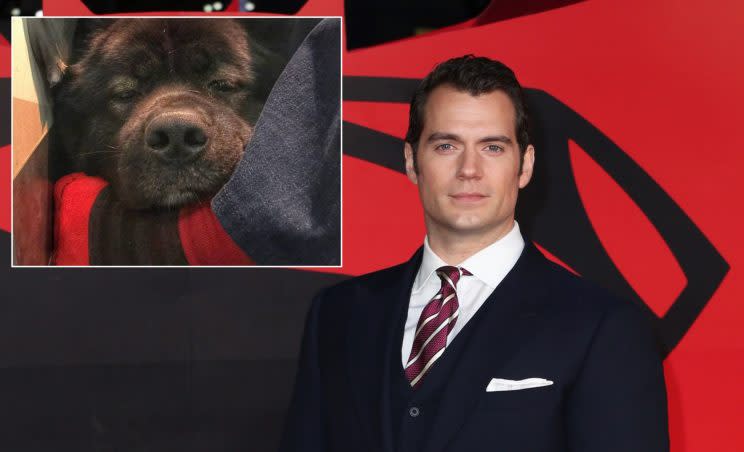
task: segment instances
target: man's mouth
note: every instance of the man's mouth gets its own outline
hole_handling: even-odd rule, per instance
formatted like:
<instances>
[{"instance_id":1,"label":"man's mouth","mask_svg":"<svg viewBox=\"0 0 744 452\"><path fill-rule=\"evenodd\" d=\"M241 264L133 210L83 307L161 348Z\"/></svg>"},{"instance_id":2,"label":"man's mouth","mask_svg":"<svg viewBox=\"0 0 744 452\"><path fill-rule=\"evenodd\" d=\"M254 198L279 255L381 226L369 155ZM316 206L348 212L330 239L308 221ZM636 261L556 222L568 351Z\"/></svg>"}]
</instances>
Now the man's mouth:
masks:
<instances>
[{"instance_id":1,"label":"man's mouth","mask_svg":"<svg viewBox=\"0 0 744 452\"><path fill-rule=\"evenodd\" d=\"M481 193L475 192L461 192L450 195L450 197L459 202L476 202L481 201L488 196Z\"/></svg>"}]
</instances>

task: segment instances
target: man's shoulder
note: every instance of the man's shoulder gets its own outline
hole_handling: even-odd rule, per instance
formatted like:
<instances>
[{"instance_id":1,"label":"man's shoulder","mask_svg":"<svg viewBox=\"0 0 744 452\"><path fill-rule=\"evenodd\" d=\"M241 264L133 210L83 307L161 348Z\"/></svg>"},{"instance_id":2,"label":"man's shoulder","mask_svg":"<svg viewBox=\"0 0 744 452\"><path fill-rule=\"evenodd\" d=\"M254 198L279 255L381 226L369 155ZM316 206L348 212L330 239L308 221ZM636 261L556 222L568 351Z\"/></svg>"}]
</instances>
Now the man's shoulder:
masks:
<instances>
[{"instance_id":1,"label":"man's shoulder","mask_svg":"<svg viewBox=\"0 0 744 452\"><path fill-rule=\"evenodd\" d=\"M400 301L395 295L395 290L391 291L392 288L401 287L402 279L406 277L408 268L407 263L347 279L341 282L323 289L316 295L313 305L319 318L323 321L332 323L347 322L353 317L367 313L373 313L382 310L390 309Z\"/></svg>"},{"instance_id":2,"label":"man's shoulder","mask_svg":"<svg viewBox=\"0 0 744 452\"><path fill-rule=\"evenodd\" d=\"M639 309L629 301L620 299L605 288L598 284L574 273L560 265L550 261L540 254L540 265L535 266L534 283L539 286L538 290L555 309L566 312L600 315L612 311L630 309L635 310Z\"/></svg>"},{"instance_id":3,"label":"man's shoulder","mask_svg":"<svg viewBox=\"0 0 744 452\"><path fill-rule=\"evenodd\" d=\"M334 285L328 287L323 290L325 296L330 297L347 297L353 294L361 294L387 287L393 284L398 283L405 273L407 263L405 262L400 264L350 278Z\"/></svg>"}]
</instances>

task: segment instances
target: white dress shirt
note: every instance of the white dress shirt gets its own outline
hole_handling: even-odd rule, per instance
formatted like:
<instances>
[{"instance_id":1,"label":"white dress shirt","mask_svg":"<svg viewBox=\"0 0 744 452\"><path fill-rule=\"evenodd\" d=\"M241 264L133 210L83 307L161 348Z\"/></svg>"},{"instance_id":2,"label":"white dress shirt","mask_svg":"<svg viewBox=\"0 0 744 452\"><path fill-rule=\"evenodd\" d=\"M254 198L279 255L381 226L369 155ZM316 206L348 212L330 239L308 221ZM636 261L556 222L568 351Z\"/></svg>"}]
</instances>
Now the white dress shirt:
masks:
<instances>
[{"instance_id":1,"label":"white dress shirt","mask_svg":"<svg viewBox=\"0 0 744 452\"><path fill-rule=\"evenodd\" d=\"M454 327L447 337L448 346L455 336L461 331L515 264L524 249L524 242L516 220L511 231L497 241L468 258L457 266L467 269L474 276L463 276L457 284L457 295L459 306L459 314ZM415 330L423 309L439 291L441 287L441 280L435 273L439 267L448 265L430 249L427 236L424 242L423 258L413 285L409 304L402 345L402 363L404 367L408 361L413 344Z\"/></svg>"}]
</instances>

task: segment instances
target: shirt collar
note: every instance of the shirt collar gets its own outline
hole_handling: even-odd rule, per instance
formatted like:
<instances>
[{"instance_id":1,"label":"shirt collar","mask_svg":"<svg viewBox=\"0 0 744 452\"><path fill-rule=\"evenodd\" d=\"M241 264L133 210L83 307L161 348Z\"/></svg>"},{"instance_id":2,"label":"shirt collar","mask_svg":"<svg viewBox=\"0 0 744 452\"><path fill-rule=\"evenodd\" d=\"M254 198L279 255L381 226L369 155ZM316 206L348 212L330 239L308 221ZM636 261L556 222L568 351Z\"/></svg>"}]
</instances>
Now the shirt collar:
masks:
<instances>
[{"instance_id":1,"label":"shirt collar","mask_svg":"<svg viewBox=\"0 0 744 452\"><path fill-rule=\"evenodd\" d=\"M511 231L495 242L471 256L457 266L467 269L478 279L490 287L495 288L512 268L520 256L525 244L518 224L515 220ZM448 265L430 248L427 235L424 241L424 247L422 261L413 286L413 293L421 290L439 267Z\"/></svg>"}]
</instances>

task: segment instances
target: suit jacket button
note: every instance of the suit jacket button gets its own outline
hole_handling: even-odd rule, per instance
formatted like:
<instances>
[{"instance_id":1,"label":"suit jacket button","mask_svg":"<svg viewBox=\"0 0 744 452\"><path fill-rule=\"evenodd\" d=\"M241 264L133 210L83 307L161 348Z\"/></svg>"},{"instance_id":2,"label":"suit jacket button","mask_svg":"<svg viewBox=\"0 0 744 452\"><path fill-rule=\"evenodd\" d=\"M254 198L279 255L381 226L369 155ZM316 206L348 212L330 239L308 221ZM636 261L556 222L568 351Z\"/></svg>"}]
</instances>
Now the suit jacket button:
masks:
<instances>
[{"instance_id":1,"label":"suit jacket button","mask_svg":"<svg viewBox=\"0 0 744 452\"><path fill-rule=\"evenodd\" d=\"M415 417L419 416L420 412L420 411L418 407L411 407L409 410L409 414L411 417Z\"/></svg>"}]
</instances>

